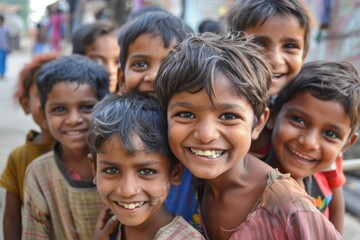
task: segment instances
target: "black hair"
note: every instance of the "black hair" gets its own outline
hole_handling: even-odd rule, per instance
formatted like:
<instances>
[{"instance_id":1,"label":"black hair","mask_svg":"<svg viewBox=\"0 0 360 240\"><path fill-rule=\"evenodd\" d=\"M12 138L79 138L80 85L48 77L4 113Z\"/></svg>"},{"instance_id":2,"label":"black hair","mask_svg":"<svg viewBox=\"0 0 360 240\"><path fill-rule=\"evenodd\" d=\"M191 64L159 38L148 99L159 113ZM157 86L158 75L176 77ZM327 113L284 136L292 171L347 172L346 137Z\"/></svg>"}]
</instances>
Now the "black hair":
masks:
<instances>
[{"instance_id":1,"label":"black hair","mask_svg":"<svg viewBox=\"0 0 360 240\"><path fill-rule=\"evenodd\" d=\"M340 103L344 109L345 113L349 116L351 130L350 138L356 131L360 122L360 77L354 66L347 62L343 61L318 61L314 61L304 64L298 75L287 85L279 93L276 98L274 106L274 112L276 116L279 113L283 105L300 93L308 91L315 98L326 101L333 100Z\"/></svg>"},{"instance_id":2,"label":"black hair","mask_svg":"<svg viewBox=\"0 0 360 240\"><path fill-rule=\"evenodd\" d=\"M256 119L253 126L263 113L268 103L268 90L271 80L271 69L268 63L262 56L260 47L255 44L253 38L242 32L229 33L225 36L221 36L210 32L207 32L190 37L176 46L167 56L161 65L156 78L156 90L157 96L166 112L170 101L174 94L184 91L194 93L205 89L210 99L212 99L213 89L213 84L218 78L220 74L228 78L232 85L232 89L239 97L243 97L252 105Z\"/></svg>"},{"instance_id":3,"label":"black hair","mask_svg":"<svg viewBox=\"0 0 360 240\"><path fill-rule=\"evenodd\" d=\"M124 71L128 53L128 49L130 44L134 43L137 38L142 34L148 33L154 36L160 36L162 39L164 44L164 48L168 48L174 38L178 44L183 41L189 33L193 33L192 29L187 26L181 19L169 13L160 11L156 11L154 12L148 12L143 14L131 21L124 25L120 32L119 39L119 45L121 49L120 54L120 66Z\"/></svg>"},{"instance_id":4,"label":"black hair","mask_svg":"<svg viewBox=\"0 0 360 240\"><path fill-rule=\"evenodd\" d=\"M90 126L90 130L87 138L87 142L94 160L96 159L96 154L103 152L105 142L115 136L119 139L122 144L124 149L130 154L135 154L139 149L134 148L133 139L134 135L138 136L141 140L145 147L144 151L158 153L166 155L169 159L172 167L179 161L173 156L168 145L167 130L167 123L165 115L162 110L158 101L154 98L145 94L128 92L122 95L114 94L110 94L101 101L96 104L93 110L93 117Z\"/></svg>"},{"instance_id":5,"label":"black hair","mask_svg":"<svg viewBox=\"0 0 360 240\"><path fill-rule=\"evenodd\" d=\"M41 67L38 73L37 79L37 83L39 91L41 107L44 109L48 94L55 85L62 82L74 82L79 84L86 84L90 85L97 94L98 99L102 99L106 95L109 93L109 77L107 72L105 68L96 63L90 59L81 55L74 54L70 56L64 56L52 61L45 64Z\"/></svg>"},{"instance_id":6,"label":"black hair","mask_svg":"<svg viewBox=\"0 0 360 240\"><path fill-rule=\"evenodd\" d=\"M212 20L208 19L207 19L205 20L204 20L199 24L198 29L199 33L208 32L212 32L218 34L223 34L224 32L224 28L223 24L219 21Z\"/></svg>"},{"instance_id":7,"label":"black hair","mask_svg":"<svg viewBox=\"0 0 360 240\"><path fill-rule=\"evenodd\" d=\"M246 28L260 26L265 23L266 20L278 14L287 17L291 16L297 19L301 28L305 30L304 47L304 54L308 51L310 47L312 29L316 22L315 18L311 10L303 0L237 0L229 10L226 16L226 24L229 31L246 31Z\"/></svg>"},{"instance_id":8,"label":"black hair","mask_svg":"<svg viewBox=\"0 0 360 240\"><path fill-rule=\"evenodd\" d=\"M97 22L83 25L78 28L73 34L71 39L73 47L72 52L78 54L85 55L88 47L95 42L95 40L101 36L105 35L110 34L114 31L114 27L111 23L103 21L102 21Z\"/></svg>"},{"instance_id":9,"label":"black hair","mask_svg":"<svg viewBox=\"0 0 360 240\"><path fill-rule=\"evenodd\" d=\"M128 21L130 21L138 17L143 14L150 12L154 12L158 11L163 12L168 12L165 9L159 6L155 5L148 5L150 6L145 6L136 11L133 12L129 14L128 19Z\"/></svg>"}]
</instances>

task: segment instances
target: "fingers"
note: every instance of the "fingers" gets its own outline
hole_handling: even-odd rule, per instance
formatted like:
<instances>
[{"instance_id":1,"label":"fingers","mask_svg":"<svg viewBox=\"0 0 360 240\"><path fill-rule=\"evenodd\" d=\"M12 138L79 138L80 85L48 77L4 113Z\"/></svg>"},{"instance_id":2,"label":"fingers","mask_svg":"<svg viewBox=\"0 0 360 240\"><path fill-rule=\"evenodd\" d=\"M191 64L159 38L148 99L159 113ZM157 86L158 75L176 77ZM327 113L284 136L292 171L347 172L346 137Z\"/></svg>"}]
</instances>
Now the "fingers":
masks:
<instances>
[{"instance_id":1,"label":"fingers","mask_svg":"<svg viewBox=\"0 0 360 240\"><path fill-rule=\"evenodd\" d=\"M95 228L94 240L108 240L110 235L112 234L117 227L119 223L115 215L111 216L109 209L105 208L100 212Z\"/></svg>"}]
</instances>

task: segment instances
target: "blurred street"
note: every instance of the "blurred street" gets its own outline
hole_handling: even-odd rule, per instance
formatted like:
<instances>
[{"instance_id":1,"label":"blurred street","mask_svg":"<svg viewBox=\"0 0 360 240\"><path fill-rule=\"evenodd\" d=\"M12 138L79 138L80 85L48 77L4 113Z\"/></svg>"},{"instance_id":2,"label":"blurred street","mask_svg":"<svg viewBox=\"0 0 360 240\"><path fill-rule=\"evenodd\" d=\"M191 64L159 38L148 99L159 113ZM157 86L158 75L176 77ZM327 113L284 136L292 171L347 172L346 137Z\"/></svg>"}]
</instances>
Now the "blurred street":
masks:
<instances>
[{"instance_id":1,"label":"blurred street","mask_svg":"<svg viewBox=\"0 0 360 240\"><path fill-rule=\"evenodd\" d=\"M36 128L30 116L26 116L19 105L12 99L12 95L19 71L23 66L26 63L31 59L30 50L32 44L31 40L27 38L22 41L23 48L19 51L14 52L9 55L8 62L8 70L5 79L0 81L0 117L1 115L0 124L0 172L2 172L6 164L7 156L12 149L19 145L24 143L26 134L30 128ZM347 213L345 219L345 230L344 239L351 240L360 239L360 223L359 218L354 217L349 213ZM1 219L0 234L0 240L2 239L2 217L4 210L4 203L5 191L1 187L0 192L0 215ZM345 186L351 190L351 188L359 189L359 185L360 183L359 178L348 179L349 185ZM347 200L352 201L354 205L358 205L358 201L360 200L360 195L354 195ZM65 44L65 52L69 52L69 46ZM354 146L357 150L360 147Z\"/></svg>"}]
</instances>

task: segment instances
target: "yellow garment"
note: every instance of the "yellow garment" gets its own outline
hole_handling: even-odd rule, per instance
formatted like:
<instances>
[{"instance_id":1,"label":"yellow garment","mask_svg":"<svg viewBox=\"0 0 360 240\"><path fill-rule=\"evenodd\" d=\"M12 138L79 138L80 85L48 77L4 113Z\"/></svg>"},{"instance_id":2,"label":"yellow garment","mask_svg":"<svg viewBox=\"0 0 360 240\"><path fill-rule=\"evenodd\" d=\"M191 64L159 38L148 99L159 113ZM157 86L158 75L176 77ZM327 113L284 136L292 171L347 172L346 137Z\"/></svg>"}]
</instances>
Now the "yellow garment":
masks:
<instances>
[{"instance_id":1,"label":"yellow garment","mask_svg":"<svg viewBox=\"0 0 360 240\"><path fill-rule=\"evenodd\" d=\"M43 154L52 150L52 143L44 144L37 144L33 143L33 141L39 133L32 130L27 134L26 143L14 149L9 155L6 166L1 176L0 181L0 186L4 188L8 191L15 194L19 195L23 204L24 198L23 184L25 172L27 167L34 159Z\"/></svg>"}]
</instances>

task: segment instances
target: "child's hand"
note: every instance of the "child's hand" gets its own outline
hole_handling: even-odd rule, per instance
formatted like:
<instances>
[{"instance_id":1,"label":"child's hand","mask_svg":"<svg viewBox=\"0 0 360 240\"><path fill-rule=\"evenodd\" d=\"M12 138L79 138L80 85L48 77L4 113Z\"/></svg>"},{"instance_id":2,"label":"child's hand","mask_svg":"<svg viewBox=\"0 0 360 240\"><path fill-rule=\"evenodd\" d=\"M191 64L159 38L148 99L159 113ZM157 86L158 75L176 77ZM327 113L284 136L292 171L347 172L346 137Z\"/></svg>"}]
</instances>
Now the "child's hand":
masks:
<instances>
[{"instance_id":1,"label":"child's hand","mask_svg":"<svg viewBox=\"0 0 360 240\"><path fill-rule=\"evenodd\" d=\"M119 225L119 221L117 220L116 216L111 213L110 209L106 208L104 208L100 213L97 220L95 228L94 236L94 240L109 240L111 235L118 226Z\"/></svg>"}]
</instances>

